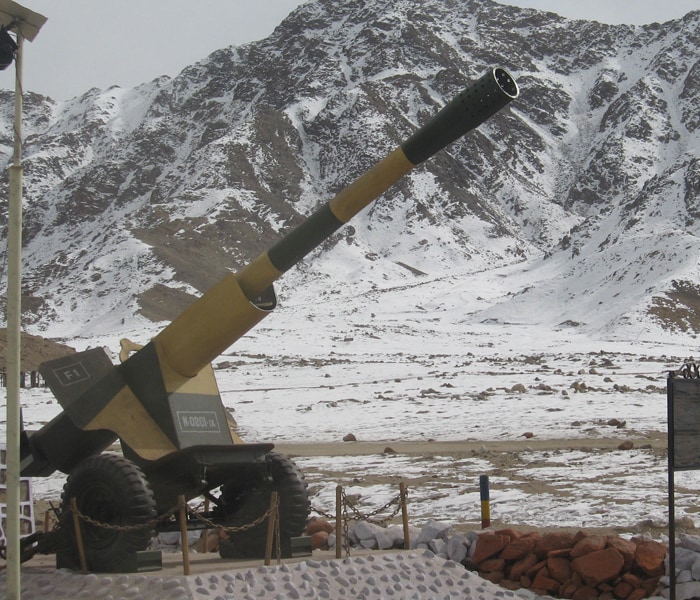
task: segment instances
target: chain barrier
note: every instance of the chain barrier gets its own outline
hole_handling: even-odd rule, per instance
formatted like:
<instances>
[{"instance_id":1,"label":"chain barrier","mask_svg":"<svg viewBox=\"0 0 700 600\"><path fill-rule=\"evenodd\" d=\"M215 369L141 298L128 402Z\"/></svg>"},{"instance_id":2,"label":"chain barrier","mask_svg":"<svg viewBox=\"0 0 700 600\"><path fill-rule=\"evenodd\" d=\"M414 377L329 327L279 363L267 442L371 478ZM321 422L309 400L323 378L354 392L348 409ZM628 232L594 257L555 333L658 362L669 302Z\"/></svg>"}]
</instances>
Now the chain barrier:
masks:
<instances>
[{"instance_id":1,"label":"chain barrier","mask_svg":"<svg viewBox=\"0 0 700 600\"><path fill-rule=\"evenodd\" d=\"M348 499L344 489L342 491L342 502L344 509L344 519L347 512L348 505L354 516L348 518L351 520L365 520L374 524L383 525L395 517L401 509L401 493L398 494L382 506L368 514L363 513L358 509ZM311 510L329 520L335 520L337 516L311 505ZM381 519L372 519L388 508L393 504L397 504L391 514Z\"/></svg>"},{"instance_id":2,"label":"chain barrier","mask_svg":"<svg viewBox=\"0 0 700 600\"><path fill-rule=\"evenodd\" d=\"M342 539L346 557L350 556L349 521L365 521L382 526L396 517L401 510L404 502L408 495L408 490L404 489L403 494L400 492L390 500L375 510L369 513L364 513L357 508L353 503L349 501L344 488L340 488L340 500L342 515L342 522L343 530ZM310 510L331 521L337 520L337 516L311 505ZM393 505L395 505L393 511L388 515L380 519L376 519L375 517L386 510Z\"/></svg>"},{"instance_id":3,"label":"chain barrier","mask_svg":"<svg viewBox=\"0 0 700 600\"><path fill-rule=\"evenodd\" d=\"M395 496L385 504L369 514L365 514L361 512L348 499L344 490L342 490L343 506L349 506L354 515L350 520L355 521L368 521L377 525L383 525L387 522L392 520L398 514L401 509L401 493ZM335 520L336 515L327 512L311 504L311 510L317 514L331 521ZM381 519L371 519L394 504L395 502L396 506L391 514ZM408 491L405 495L408 496Z\"/></svg>"},{"instance_id":4,"label":"chain barrier","mask_svg":"<svg viewBox=\"0 0 700 600\"><path fill-rule=\"evenodd\" d=\"M382 506L368 514L363 513L353 504L349 502L343 488L342 492L343 504L349 506L351 511L354 513L353 520L364 520L379 525L383 525L394 518L398 513L401 508L401 494L398 494ZM396 504L396 505L391 514L381 519L376 519L372 518L389 508L392 504Z\"/></svg>"},{"instance_id":5,"label":"chain barrier","mask_svg":"<svg viewBox=\"0 0 700 600\"><path fill-rule=\"evenodd\" d=\"M310 505L310 510L324 517L329 520L335 520L337 515L333 515L322 510L312 505Z\"/></svg>"},{"instance_id":6,"label":"chain barrier","mask_svg":"<svg viewBox=\"0 0 700 600\"><path fill-rule=\"evenodd\" d=\"M165 513L146 522L132 525L117 525L98 521L87 515L85 515L78 510L75 511L78 518L84 522L95 527L101 528L114 531L120 531L124 532L141 530L154 528L157 524L168 519L180 509L176 506ZM67 513L72 512L71 507L66 510Z\"/></svg>"},{"instance_id":7,"label":"chain barrier","mask_svg":"<svg viewBox=\"0 0 700 600\"><path fill-rule=\"evenodd\" d=\"M234 527L225 526L210 520L187 505L186 509L188 513L212 529L221 529L229 533L234 533L248 530L260 524L264 521L269 518L274 508L268 508L268 510L255 520L249 523Z\"/></svg>"},{"instance_id":8,"label":"chain barrier","mask_svg":"<svg viewBox=\"0 0 700 600\"><path fill-rule=\"evenodd\" d=\"M382 525L396 517L401 508L401 492L371 513L363 513L350 502L343 488L341 491L343 524L346 555L349 555L349 547L348 524L350 520L357 521L364 520L375 524ZM92 526L113 531L127 532L145 529L153 529L156 525L169 519L180 510L179 506L175 506L164 513L146 522L130 525L118 525L101 522L83 513L76 509L76 516L82 521ZM277 506L269 508L254 521L235 527L222 525L202 515L198 510L202 506L201 502L196 508L186 505L187 514L201 522L211 529L220 529L230 534L249 530L259 525L268 519L274 511L278 510L279 500ZM69 506L58 518L50 533L55 534L62 529L69 514L74 511ZM334 520L338 517L311 505L311 510L330 520ZM275 532L277 552L281 551L279 519L276 520ZM380 519L373 518L395 504L392 513ZM27 548L27 560L39 552L38 548ZM0 548L0 558L4 558L6 550L3 544Z\"/></svg>"},{"instance_id":9,"label":"chain barrier","mask_svg":"<svg viewBox=\"0 0 700 600\"><path fill-rule=\"evenodd\" d=\"M76 511L77 517L82 521L92 526L109 530L125 532L146 529L152 529L158 524L169 519L179 511L179 507L175 506L164 513L146 522L130 525L118 525L101 522L89 516L84 514L79 510ZM211 520L196 511L201 506L201 502L196 508L187 505L186 510L189 515L200 521L212 529L221 529L229 533L234 533L248 530L262 523L270 516L272 509L269 509L254 521L235 527L226 526ZM73 511L68 506L52 530L52 532L60 529L67 517L65 517Z\"/></svg>"}]
</instances>

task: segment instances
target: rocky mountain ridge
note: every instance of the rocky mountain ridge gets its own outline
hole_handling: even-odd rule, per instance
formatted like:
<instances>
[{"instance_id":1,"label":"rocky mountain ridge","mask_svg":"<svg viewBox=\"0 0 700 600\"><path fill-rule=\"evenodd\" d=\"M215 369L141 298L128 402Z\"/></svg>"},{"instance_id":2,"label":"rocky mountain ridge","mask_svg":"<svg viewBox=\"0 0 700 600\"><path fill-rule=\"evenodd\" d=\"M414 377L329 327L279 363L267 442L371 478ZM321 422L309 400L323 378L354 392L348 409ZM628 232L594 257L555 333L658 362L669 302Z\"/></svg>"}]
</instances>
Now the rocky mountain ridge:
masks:
<instances>
[{"instance_id":1,"label":"rocky mountain ridge","mask_svg":"<svg viewBox=\"0 0 700 600\"><path fill-rule=\"evenodd\" d=\"M639 27L567 20L554 14L506 6L484 0L335 3L321 0L301 5L265 40L216 52L171 79L161 78L132 89L93 90L61 104L29 92L25 96L25 174L24 323L30 331L65 337L136 327L140 322L168 320L230 270L240 267L403 141L463 87L494 65L504 65L517 78L522 94L516 102L408 176L289 275L292 286L310 286L309 294L346 294L350 277L354 295L431 281L434 295L454 287L454 275L466 287L472 274L493 271L495 283L468 318L500 321L535 320L549 326L565 324L627 335L663 330L691 336L700 328L700 306L697 287L700 93L698 10L676 21ZM11 93L0 104L0 153L11 160Z\"/></svg>"}]
</instances>

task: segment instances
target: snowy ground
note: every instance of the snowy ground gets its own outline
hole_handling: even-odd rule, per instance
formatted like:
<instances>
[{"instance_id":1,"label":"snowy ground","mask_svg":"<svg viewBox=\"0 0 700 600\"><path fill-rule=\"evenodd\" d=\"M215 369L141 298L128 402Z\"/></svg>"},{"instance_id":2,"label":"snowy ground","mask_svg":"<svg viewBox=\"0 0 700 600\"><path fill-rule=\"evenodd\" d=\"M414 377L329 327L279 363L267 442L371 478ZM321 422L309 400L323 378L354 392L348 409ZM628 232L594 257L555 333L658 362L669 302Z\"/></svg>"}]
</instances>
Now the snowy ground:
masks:
<instances>
[{"instance_id":1,"label":"snowy ground","mask_svg":"<svg viewBox=\"0 0 700 600\"><path fill-rule=\"evenodd\" d=\"M432 517L459 523L479 523L479 475L490 476L492 517L504 523L537 526L606 527L631 528L644 521L660 526L667 522L667 475L665 447L667 372L678 369L695 348L666 342L593 340L570 329L546 330L539 326L484 323L460 325L448 311L433 317L420 312L346 314L327 305L319 312L297 305L273 316L219 358L217 376L224 403L231 408L246 442L271 441L277 444L339 442L350 432L360 441L403 442L464 441L464 451L405 453L356 456L300 456L295 459L310 483L315 507L333 513L336 484L345 485L347 493L359 493L368 510L394 497L400 479L409 484L411 519L419 524ZM48 390L23 390L22 397L26 428L38 428L60 409ZM694 517L700 481L694 472L676 473L676 515ZM37 498L57 498L63 482L59 476L33 482ZM637 440L633 450L593 450L595 440ZM512 443L507 447L480 448L479 443ZM111 349L118 349L117 337L102 342ZM552 445L540 450L534 443L552 439Z\"/></svg>"}]
</instances>

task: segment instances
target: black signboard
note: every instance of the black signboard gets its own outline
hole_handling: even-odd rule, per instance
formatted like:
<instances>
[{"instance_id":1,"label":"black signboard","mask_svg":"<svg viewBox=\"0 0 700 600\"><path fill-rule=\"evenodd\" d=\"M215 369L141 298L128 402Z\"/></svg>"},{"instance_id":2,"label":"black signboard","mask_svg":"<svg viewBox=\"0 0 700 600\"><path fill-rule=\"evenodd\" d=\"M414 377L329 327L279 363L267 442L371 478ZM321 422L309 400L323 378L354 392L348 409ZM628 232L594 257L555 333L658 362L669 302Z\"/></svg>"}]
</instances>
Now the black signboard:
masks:
<instances>
[{"instance_id":1,"label":"black signboard","mask_svg":"<svg viewBox=\"0 0 700 600\"><path fill-rule=\"evenodd\" d=\"M669 377L668 385L669 416L673 417L669 421L669 437L672 442L672 467L674 471L700 469L700 379L693 379Z\"/></svg>"},{"instance_id":2,"label":"black signboard","mask_svg":"<svg viewBox=\"0 0 700 600\"><path fill-rule=\"evenodd\" d=\"M669 600L676 600L675 505L675 471L700 469L700 370L696 364L686 364L679 372L670 372L667 381L668 474L669 540L669 571L670 575L669 590Z\"/></svg>"}]
</instances>

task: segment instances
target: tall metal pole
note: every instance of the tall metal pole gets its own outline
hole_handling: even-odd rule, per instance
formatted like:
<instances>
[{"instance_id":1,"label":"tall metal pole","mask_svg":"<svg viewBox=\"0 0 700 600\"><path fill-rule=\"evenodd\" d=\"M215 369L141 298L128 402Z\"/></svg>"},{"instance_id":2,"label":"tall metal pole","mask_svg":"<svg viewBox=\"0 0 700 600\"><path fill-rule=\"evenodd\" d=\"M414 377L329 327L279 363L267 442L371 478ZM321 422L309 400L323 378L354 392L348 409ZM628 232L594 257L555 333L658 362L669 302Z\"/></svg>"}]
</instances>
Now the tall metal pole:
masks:
<instances>
[{"instance_id":1,"label":"tall metal pole","mask_svg":"<svg viewBox=\"0 0 700 600\"><path fill-rule=\"evenodd\" d=\"M675 540L676 536L675 529L675 417L674 404L675 400L674 391L674 372L669 372L667 380L667 470L668 492L668 530L669 578L669 600L676 600L676 555Z\"/></svg>"},{"instance_id":2,"label":"tall metal pole","mask_svg":"<svg viewBox=\"0 0 700 600\"><path fill-rule=\"evenodd\" d=\"M20 414L21 324L21 255L22 233L22 143L21 139L22 107L22 61L23 35L18 31L17 39L14 117L14 148L13 163L9 170L8 243L7 253L8 267L7 308L7 408L6 428L7 448L7 479L6 484L7 528L5 532L7 543L7 600L19 600L21 592L20 576Z\"/></svg>"}]
</instances>

